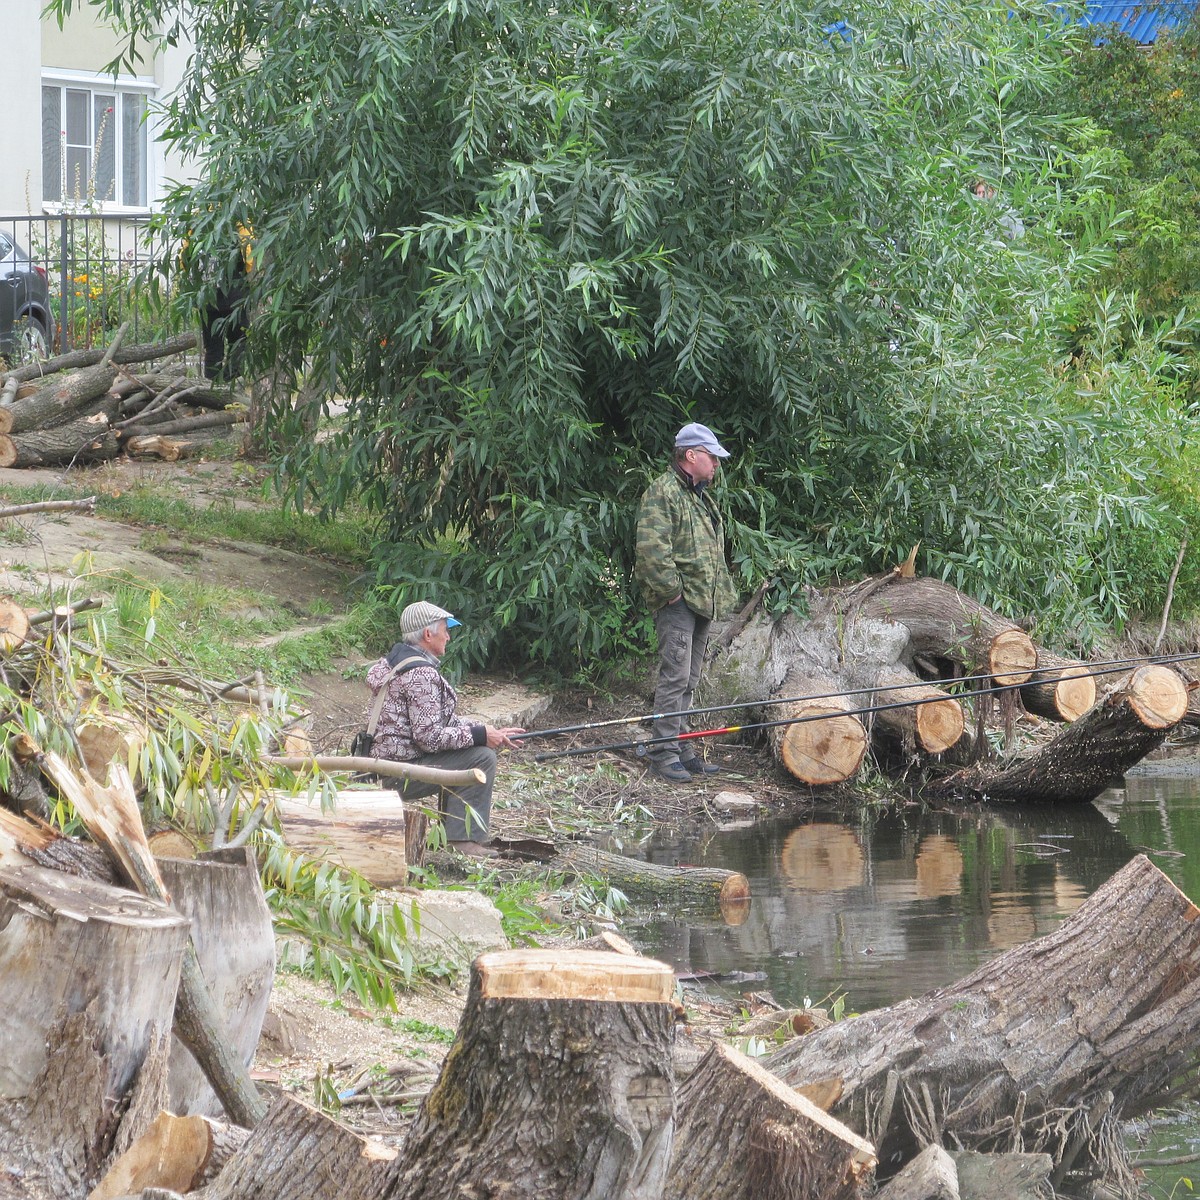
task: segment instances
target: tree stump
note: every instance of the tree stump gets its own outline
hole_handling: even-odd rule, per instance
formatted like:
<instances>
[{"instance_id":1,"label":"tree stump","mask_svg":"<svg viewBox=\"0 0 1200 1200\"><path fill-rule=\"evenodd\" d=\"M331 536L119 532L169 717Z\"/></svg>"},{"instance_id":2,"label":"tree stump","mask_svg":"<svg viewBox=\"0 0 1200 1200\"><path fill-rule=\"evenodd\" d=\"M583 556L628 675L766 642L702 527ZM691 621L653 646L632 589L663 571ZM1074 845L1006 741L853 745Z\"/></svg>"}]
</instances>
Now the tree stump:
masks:
<instances>
[{"instance_id":1,"label":"tree stump","mask_svg":"<svg viewBox=\"0 0 1200 1200\"><path fill-rule=\"evenodd\" d=\"M715 1044L679 1091L676 1135L663 1200L853 1200L869 1180L876 1160L872 1146L746 1056L719 1043Z\"/></svg>"},{"instance_id":2,"label":"tree stump","mask_svg":"<svg viewBox=\"0 0 1200 1200\"><path fill-rule=\"evenodd\" d=\"M484 954L473 964L467 1004L454 1045L431 1092L425 1097L402 1153L402 1172L392 1196L397 1200L458 1200L465 1195L504 1196L506 1200L653 1200L660 1196L669 1160L674 1121L672 1062L674 974L666 964L617 954L534 950Z\"/></svg>"},{"instance_id":3,"label":"tree stump","mask_svg":"<svg viewBox=\"0 0 1200 1200\"><path fill-rule=\"evenodd\" d=\"M203 977L233 1039L233 1049L248 1069L252 1064L272 990L275 967L274 929L253 853L243 848L226 848L188 860L161 858L156 860L174 907L192 921L191 936ZM169 1108L176 1114L222 1115L223 1109L200 1066L177 1036L171 1048L169 1079Z\"/></svg>"},{"instance_id":4,"label":"tree stump","mask_svg":"<svg viewBox=\"0 0 1200 1200\"><path fill-rule=\"evenodd\" d=\"M182 959L189 931L186 919L165 906L102 884L31 866L0 871L0 1002L6 1018L0 1025L0 1177L16 1172L30 1196L67 1200L84 1196L112 1159L142 1133L165 1104L168 1046Z\"/></svg>"},{"instance_id":5,"label":"tree stump","mask_svg":"<svg viewBox=\"0 0 1200 1200\"><path fill-rule=\"evenodd\" d=\"M1126 770L1163 742L1169 730L1185 716L1188 699L1187 688L1178 674L1165 666L1145 665L1130 673L1087 713L1063 729L1050 743L1011 766L983 765L967 768L929 785L924 790L929 797L1036 803L1082 803L1091 801Z\"/></svg>"},{"instance_id":6,"label":"tree stump","mask_svg":"<svg viewBox=\"0 0 1200 1200\"><path fill-rule=\"evenodd\" d=\"M1176 1079L1197 1068L1200 1017L1200 911L1145 856L1138 856L1110 879L1055 932L1000 955L952 986L814 1032L771 1055L764 1064L794 1088L833 1080L842 1086L830 1113L875 1144L880 1161L896 1170L930 1142L946 1142L986 1152L1013 1148L1049 1153L1061 1167L1065 1154L1078 1155L1076 1165L1120 1169L1124 1151L1115 1124L1160 1105Z\"/></svg>"},{"instance_id":7,"label":"tree stump","mask_svg":"<svg viewBox=\"0 0 1200 1200\"><path fill-rule=\"evenodd\" d=\"M856 774L865 756L868 741L863 722L850 711L856 706L845 696L833 695L823 699L801 699L771 707L768 721L785 722L768 730L770 744L774 753L790 774L802 782L814 786L842 783ZM845 691L843 684L834 677L817 673L810 668L798 667L788 673L780 690L783 696L805 697Z\"/></svg>"}]
</instances>

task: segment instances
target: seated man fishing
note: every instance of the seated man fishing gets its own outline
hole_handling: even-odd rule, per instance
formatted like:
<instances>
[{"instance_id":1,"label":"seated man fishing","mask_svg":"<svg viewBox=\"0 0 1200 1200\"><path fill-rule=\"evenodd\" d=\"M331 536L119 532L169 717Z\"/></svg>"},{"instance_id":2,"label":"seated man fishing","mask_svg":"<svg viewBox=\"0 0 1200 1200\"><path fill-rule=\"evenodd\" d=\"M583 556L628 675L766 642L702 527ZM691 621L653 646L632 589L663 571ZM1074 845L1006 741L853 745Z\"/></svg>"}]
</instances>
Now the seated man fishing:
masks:
<instances>
[{"instance_id":1,"label":"seated man fishing","mask_svg":"<svg viewBox=\"0 0 1200 1200\"><path fill-rule=\"evenodd\" d=\"M440 810L449 847L472 857L487 857L491 852L481 843L487 838L498 749L516 747L515 737L525 731L515 727L499 728L455 716L457 694L438 669L450 639L450 629L461 624L451 613L425 600L407 606L400 615L401 640L369 669L367 680L376 701L382 689L387 689L375 728L372 752L375 757L450 770L478 769L486 775L486 782L452 788L408 779L400 782L397 789L405 800L440 793Z\"/></svg>"}]
</instances>

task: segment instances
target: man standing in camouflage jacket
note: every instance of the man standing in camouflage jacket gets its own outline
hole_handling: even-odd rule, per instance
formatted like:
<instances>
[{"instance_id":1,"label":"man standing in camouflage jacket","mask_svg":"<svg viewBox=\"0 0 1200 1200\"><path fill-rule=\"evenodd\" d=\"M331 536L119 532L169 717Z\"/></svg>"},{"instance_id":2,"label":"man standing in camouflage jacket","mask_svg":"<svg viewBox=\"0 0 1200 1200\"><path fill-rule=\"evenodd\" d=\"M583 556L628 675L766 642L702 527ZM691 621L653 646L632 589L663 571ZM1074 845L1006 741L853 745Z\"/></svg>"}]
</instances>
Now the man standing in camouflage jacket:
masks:
<instances>
[{"instance_id":1,"label":"man standing in camouflage jacket","mask_svg":"<svg viewBox=\"0 0 1200 1200\"><path fill-rule=\"evenodd\" d=\"M730 456L707 426L692 422L678 431L671 469L652 482L641 498L638 517L635 576L654 614L660 657L654 712L667 713L690 709L700 676L712 620L732 608L737 597L726 565L722 517L707 491L715 476L720 460ZM678 737L685 730L686 716L660 718L652 728L656 742L649 747L650 768L658 777L678 784L717 771L689 749L682 750Z\"/></svg>"}]
</instances>

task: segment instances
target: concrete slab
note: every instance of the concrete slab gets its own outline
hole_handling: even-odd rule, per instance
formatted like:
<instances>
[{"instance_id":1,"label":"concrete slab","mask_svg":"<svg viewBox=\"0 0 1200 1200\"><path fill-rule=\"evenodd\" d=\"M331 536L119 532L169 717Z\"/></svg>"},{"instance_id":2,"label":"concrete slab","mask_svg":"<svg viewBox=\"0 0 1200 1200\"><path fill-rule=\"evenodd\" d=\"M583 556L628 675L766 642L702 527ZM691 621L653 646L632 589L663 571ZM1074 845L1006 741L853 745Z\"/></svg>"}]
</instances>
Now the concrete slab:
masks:
<instances>
[{"instance_id":1,"label":"concrete slab","mask_svg":"<svg viewBox=\"0 0 1200 1200\"><path fill-rule=\"evenodd\" d=\"M510 948L502 928L500 912L488 898L476 892L429 889L416 892L395 893L391 895L409 922L409 945L418 961L450 960L466 965L481 953Z\"/></svg>"}]
</instances>

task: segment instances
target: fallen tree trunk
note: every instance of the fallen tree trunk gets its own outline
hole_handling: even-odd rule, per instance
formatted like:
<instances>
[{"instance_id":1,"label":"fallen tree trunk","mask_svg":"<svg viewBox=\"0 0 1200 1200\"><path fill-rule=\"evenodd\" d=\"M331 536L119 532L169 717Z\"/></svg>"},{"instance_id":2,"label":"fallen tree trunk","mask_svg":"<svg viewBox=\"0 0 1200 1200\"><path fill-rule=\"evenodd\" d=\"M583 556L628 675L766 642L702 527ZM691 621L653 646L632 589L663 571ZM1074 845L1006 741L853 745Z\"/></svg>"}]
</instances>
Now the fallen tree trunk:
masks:
<instances>
[{"instance_id":1,"label":"fallen tree trunk","mask_svg":"<svg viewBox=\"0 0 1200 1200\"><path fill-rule=\"evenodd\" d=\"M1053 933L1004 953L950 987L816 1031L771 1055L764 1064L794 1088L833 1080L841 1089L830 1113L875 1145L880 1161L895 1171L931 1141L984 1151L1015 1148L1050 1153L1056 1163L1056 1190L1073 1162L1076 1170L1122 1170L1124 1158L1118 1123L1162 1105L1179 1079L1200 1066L1200 912L1145 856L1138 856L1109 880Z\"/></svg>"},{"instance_id":2,"label":"fallen tree trunk","mask_svg":"<svg viewBox=\"0 0 1200 1200\"><path fill-rule=\"evenodd\" d=\"M45 429L72 420L78 411L109 392L116 378L116 370L108 366L95 366L75 373L54 384L41 389L26 399L17 401L7 408L0 408L0 433L12 435ZM117 398L113 397L112 414L114 419L118 405Z\"/></svg>"},{"instance_id":3,"label":"fallen tree trunk","mask_svg":"<svg viewBox=\"0 0 1200 1200\"><path fill-rule=\"evenodd\" d=\"M482 955L472 966L470 988L457 1039L431 1092L425 1097L403 1149L394 1200L458 1200L465 1195L504 1196L506 1200L649 1200L660 1195L668 1167L674 1119L672 1056L674 973L663 963L616 954L523 949Z\"/></svg>"},{"instance_id":4,"label":"fallen tree trunk","mask_svg":"<svg viewBox=\"0 0 1200 1200\"><path fill-rule=\"evenodd\" d=\"M191 1193L192 1200L249 1200L253 1197L274 1200L384 1200L392 1193L398 1162L395 1152L379 1144L367 1141L320 1112L291 1097L282 1096L208 1187ZM441 1164L430 1164L430 1171L437 1172Z\"/></svg>"},{"instance_id":5,"label":"fallen tree trunk","mask_svg":"<svg viewBox=\"0 0 1200 1200\"><path fill-rule=\"evenodd\" d=\"M785 722L768 730L769 742L776 757L795 778L814 787L844 782L857 772L865 756L868 740L863 723L850 711L855 707L847 697L834 695L824 699L801 699L772 707L770 721ZM781 689L783 696L811 696L842 691L842 684L833 677L803 665L788 672Z\"/></svg>"},{"instance_id":6,"label":"fallen tree trunk","mask_svg":"<svg viewBox=\"0 0 1200 1200\"><path fill-rule=\"evenodd\" d=\"M123 429L122 436L133 439L150 434L162 436L247 423L247 413L243 410L212 413L151 424L144 427L132 425Z\"/></svg>"},{"instance_id":7,"label":"fallen tree trunk","mask_svg":"<svg viewBox=\"0 0 1200 1200\"><path fill-rule=\"evenodd\" d=\"M633 859L576 843L557 843L553 868L578 876L601 879L619 889L632 899L720 912L727 924L742 924L748 914L751 898L749 882L743 874L724 869L688 866L667 866Z\"/></svg>"},{"instance_id":8,"label":"fallen tree trunk","mask_svg":"<svg viewBox=\"0 0 1200 1200\"><path fill-rule=\"evenodd\" d=\"M862 1194L875 1164L874 1150L868 1143L749 1058L717 1042L679 1091L677 1124L663 1200L852 1200Z\"/></svg>"},{"instance_id":9,"label":"fallen tree trunk","mask_svg":"<svg viewBox=\"0 0 1200 1200\"><path fill-rule=\"evenodd\" d=\"M873 714L874 722L891 736L928 754L940 754L957 744L966 729L961 703L933 685L923 685L915 674L897 664L881 670L870 700L870 707L881 709ZM888 704L905 707L888 708Z\"/></svg>"},{"instance_id":10,"label":"fallen tree trunk","mask_svg":"<svg viewBox=\"0 0 1200 1200\"><path fill-rule=\"evenodd\" d=\"M109 401L102 407L63 424L31 430L20 434L0 434L0 466L21 469L45 465L56 465L78 461L93 462L114 458L120 453L120 445L109 425L115 412L115 401Z\"/></svg>"},{"instance_id":11,"label":"fallen tree trunk","mask_svg":"<svg viewBox=\"0 0 1200 1200\"><path fill-rule=\"evenodd\" d=\"M1038 803L1083 803L1091 800L1165 739L1170 729L1183 718L1187 705L1187 688L1178 674L1165 666L1148 665L1137 668L1086 713L1061 731L1051 742L1015 764L995 766L985 764L966 768L925 786L927 797Z\"/></svg>"},{"instance_id":12,"label":"fallen tree trunk","mask_svg":"<svg viewBox=\"0 0 1200 1200\"><path fill-rule=\"evenodd\" d=\"M80 1200L100 1176L113 1154L123 1152L164 1105L170 1029L188 921L168 908L106 885L30 866L0 871L0 1054L0 1161L23 1183L26 1195L52 1200Z\"/></svg>"},{"instance_id":13,"label":"fallen tree trunk","mask_svg":"<svg viewBox=\"0 0 1200 1200\"><path fill-rule=\"evenodd\" d=\"M1039 648L1036 671L1020 690L1022 701L1029 712L1052 720L1070 722L1079 718L1094 705L1097 694L1096 679L1085 664Z\"/></svg>"},{"instance_id":14,"label":"fallen tree trunk","mask_svg":"<svg viewBox=\"0 0 1200 1200\"><path fill-rule=\"evenodd\" d=\"M908 630L910 651L957 662L969 675L988 673L999 684L1023 684L1037 665L1037 650L1029 636L1013 623L948 584L935 579L920 577L909 578L894 574L873 590L850 588L840 602L849 619L859 614L874 619L899 623Z\"/></svg>"},{"instance_id":15,"label":"fallen tree trunk","mask_svg":"<svg viewBox=\"0 0 1200 1200\"><path fill-rule=\"evenodd\" d=\"M103 361L107 352L105 348L77 350L0 374L0 380L7 381L13 379L23 382L65 370L93 366ZM111 358L112 363L127 364L148 361L173 356L195 348L197 341L195 334L182 334L158 343L133 345L120 348Z\"/></svg>"}]
</instances>

